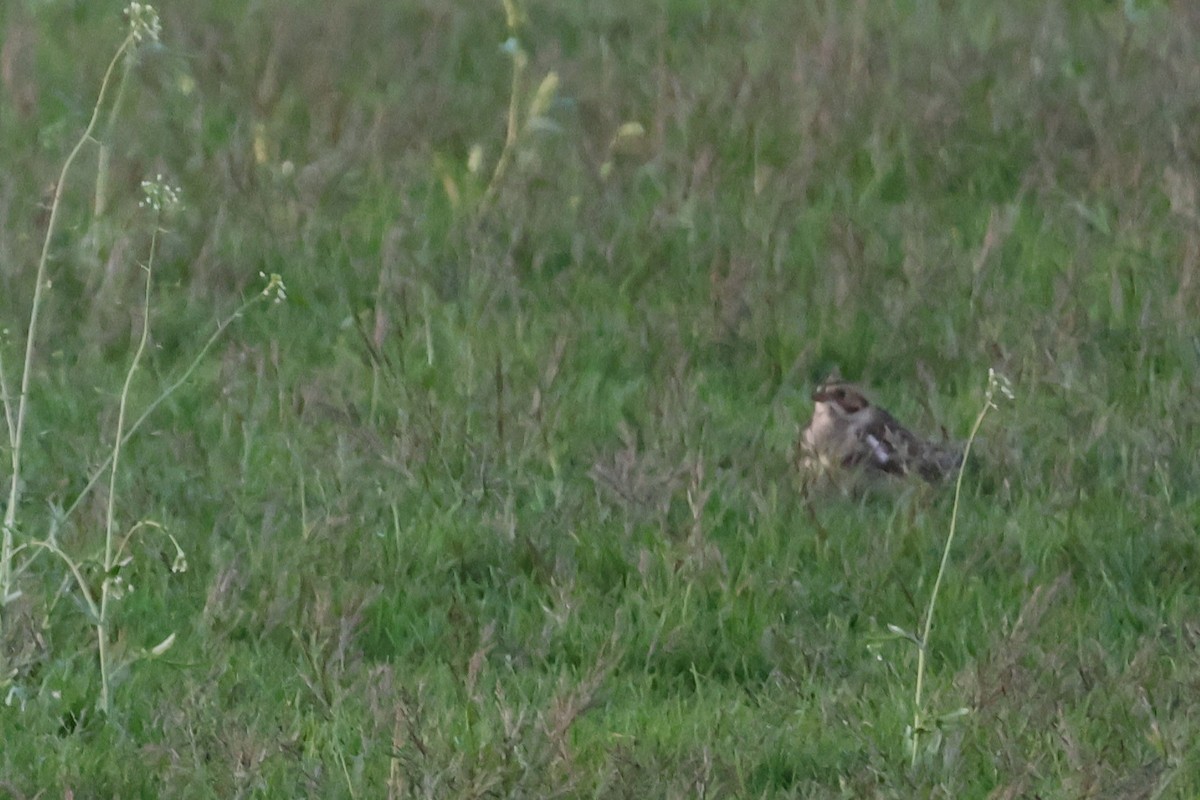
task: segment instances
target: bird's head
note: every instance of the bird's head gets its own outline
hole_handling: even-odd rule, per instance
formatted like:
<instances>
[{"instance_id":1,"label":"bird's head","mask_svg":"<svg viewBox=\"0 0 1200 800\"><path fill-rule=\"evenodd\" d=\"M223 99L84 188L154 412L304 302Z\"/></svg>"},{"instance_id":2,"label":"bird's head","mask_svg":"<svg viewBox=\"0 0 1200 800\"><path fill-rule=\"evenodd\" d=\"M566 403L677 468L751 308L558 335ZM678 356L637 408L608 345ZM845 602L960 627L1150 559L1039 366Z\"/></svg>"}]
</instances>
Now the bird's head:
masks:
<instances>
[{"instance_id":1,"label":"bird's head","mask_svg":"<svg viewBox=\"0 0 1200 800\"><path fill-rule=\"evenodd\" d=\"M869 407L870 403L862 391L852 384L838 379L831 379L824 382L817 387L812 394L812 398L815 403L824 404L834 413L840 416L851 416Z\"/></svg>"}]
</instances>

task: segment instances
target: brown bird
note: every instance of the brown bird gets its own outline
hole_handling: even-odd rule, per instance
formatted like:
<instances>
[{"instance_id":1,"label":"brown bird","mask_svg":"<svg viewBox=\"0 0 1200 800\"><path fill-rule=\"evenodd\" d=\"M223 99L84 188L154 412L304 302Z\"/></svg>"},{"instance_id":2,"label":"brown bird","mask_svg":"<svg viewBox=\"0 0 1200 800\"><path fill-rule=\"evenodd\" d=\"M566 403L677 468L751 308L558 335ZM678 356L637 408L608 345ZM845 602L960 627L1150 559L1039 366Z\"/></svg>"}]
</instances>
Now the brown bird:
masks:
<instances>
[{"instance_id":1,"label":"brown bird","mask_svg":"<svg viewBox=\"0 0 1200 800\"><path fill-rule=\"evenodd\" d=\"M930 482L942 480L960 466L962 454L958 449L922 439L905 428L887 411L871 403L861 389L833 376L814 390L812 397L815 405L812 419L798 442L800 468L811 473L858 467L864 471L902 476L915 474Z\"/></svg>"}]
</instances>

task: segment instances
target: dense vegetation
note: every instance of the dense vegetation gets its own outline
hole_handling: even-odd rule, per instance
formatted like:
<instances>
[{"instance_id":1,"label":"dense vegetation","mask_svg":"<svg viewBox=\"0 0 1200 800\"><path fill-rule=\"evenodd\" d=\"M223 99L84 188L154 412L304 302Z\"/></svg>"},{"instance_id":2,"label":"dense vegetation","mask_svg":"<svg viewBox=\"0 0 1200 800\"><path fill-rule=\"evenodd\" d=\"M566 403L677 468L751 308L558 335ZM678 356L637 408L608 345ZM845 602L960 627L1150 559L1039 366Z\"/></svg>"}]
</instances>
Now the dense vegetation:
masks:
<instances>
[{"instance_id":1,"label":"dense vegetation","mask_svg":"<svg viewBox=\"0 0 1200 800\"><path fill-rule=\"evenodd\" d=\"M104 73L128 30L115 3L13 0L0 6L0 339L7 419L0 479L12 539L10 595L0 612L0 794L15 797L1200 797L1200 588L1197 583L1200 316L1200 12L1189 3L641 2L211 2L163 6L161 42L139 41L118 61L96 124L55 199L59 171L90 120ZM958 528L931 633L922 709L915 709L916 643L951 519L952 486L804 499L790 460L814 383L836 366L917 429L963 439L983 405L989 368L1011 379L1016 397L988 414L963 486ZM10 495L14 424L34 303L38 306L17 492ZM179 210L142 208L140 182L157 177L182 190ZM115 479L105 470L118 437L163 396L120 451ZM259 298L271 275L283 276L286 302ZM53 208L45 282L33 292ZM912 749L914 713L928 721Z\"/></svg>"}]
</instances>

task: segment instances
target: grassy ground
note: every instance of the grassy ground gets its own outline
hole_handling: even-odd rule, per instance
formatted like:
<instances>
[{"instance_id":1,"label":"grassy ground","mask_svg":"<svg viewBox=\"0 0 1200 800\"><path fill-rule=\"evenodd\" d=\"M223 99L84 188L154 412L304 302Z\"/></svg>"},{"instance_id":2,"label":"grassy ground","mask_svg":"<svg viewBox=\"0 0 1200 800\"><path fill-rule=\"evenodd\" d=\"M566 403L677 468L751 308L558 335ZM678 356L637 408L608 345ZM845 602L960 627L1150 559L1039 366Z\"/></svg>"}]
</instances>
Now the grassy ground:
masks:
<instances>
[{"instance_id":1,"label":"grassy ground","mask_svg":"<svg viewBox=\"0 0 1200 800\"><path fill-rule=\"evenodd\" d=\"M143 48L112 125L97 132L111 154L96 213L97 146L86 147L64 192L33 364L16 543L55 538L96 585L110 499L121 534L146 519L164 526L186 551L189 570L173 574L174 547L152 527L135 535L122 576L136 588L111 608L112 711L100 713L96 623L60 559L38 550L0 616L0 795L31 797L1200 797L1200 587L1196 579L1200 219L1197 209L1200 16L1188 4L815 2L521 3L511 28L502 5L356 0L331 5L270 2L177 4L163 10L162 46ZM115 3L10 2L0 13L0 306L5 373L19 377L37 262L58 169L86 123L124 24ZM950 492L909 488L804 507L789 460L812 385L836 365L918 429L966 437L992 367L1012 379L1017 396L986 419L931 637L923 712L933 728L909 755L917 649L890 629L919 630L950 519ZM151 297L151 346L127 398L138 414L195 358L217 324L279 272L289 301L252 305L126 446L113 496L106 481L67 516L62 512L112 450L119 396L140 332L142 282L154 218L137 207L139 181L159 173L182 187L184 210L162 224ZM134 658L174 632L175 645L158 657Z\"/></svg>"}]
</instances>

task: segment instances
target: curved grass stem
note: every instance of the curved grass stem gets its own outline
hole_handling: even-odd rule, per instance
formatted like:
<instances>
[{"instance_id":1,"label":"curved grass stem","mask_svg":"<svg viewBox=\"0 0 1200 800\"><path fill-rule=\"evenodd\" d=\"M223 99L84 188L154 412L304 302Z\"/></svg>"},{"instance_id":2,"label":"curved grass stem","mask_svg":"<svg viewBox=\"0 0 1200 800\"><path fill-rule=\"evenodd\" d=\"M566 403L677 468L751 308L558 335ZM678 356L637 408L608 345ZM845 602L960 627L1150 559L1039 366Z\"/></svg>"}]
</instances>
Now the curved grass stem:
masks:
<instances>
[{"instance_id":1,"label":"curved grass stem","mask_svg":"<svg viewBox=\"0 0 1200 800\"><path fill-rule=\"evenodd\" d=\"M911 731L911 763L915 766L919 750L919 739L925 722L922 708L924 681L929 643L938 596L946 573L950 554L956 534L965 468L973 446L983 422L989 411L997 407L994 394L998 391L1011 398L1011 390L1006 379L989 369L988 384L985 393L985 402L974 422L966 444L956 480L950 525L939 566L926 611L922 628L918 642L918 661L914 701L914 715Z\"/></svg>"}]
</instances>

